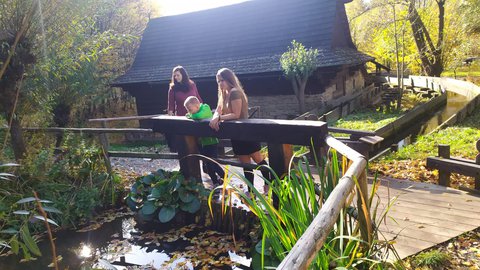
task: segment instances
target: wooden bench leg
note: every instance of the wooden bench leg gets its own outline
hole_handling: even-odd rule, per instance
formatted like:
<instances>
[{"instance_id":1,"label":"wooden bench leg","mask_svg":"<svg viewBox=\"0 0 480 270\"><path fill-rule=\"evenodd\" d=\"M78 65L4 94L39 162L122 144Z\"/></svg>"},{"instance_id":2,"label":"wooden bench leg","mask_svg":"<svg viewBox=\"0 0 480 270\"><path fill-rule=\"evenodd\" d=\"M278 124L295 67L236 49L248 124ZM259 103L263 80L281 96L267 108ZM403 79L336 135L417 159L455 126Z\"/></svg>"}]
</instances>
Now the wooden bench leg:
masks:
<instances>
[{"instance_id":1,"label":"wooden bench leg","mask_svg":"<svg viewBox=\"0 0 480 270\"><path fill-rule=\"evenodd\" d=\"M193 136L179 136L177 141L178 143L177 148L178 146L178 154L180 165L180 169L186 179L196 179L200 184L202 181L201 175L200 171L199 158L194 156L188 156L194 154L198 154L197 138Z\"/></svg>"},{"instance_id":2,"label":"wooden bench leg","mask_svg":"<svg viewBox=\"0 0 480 270\"><path fill-rule=\"evenodd\" d=\"M440 170L439 171L439 185L445 186L448 187L450 186L450 179L451 173ZM447 159L451 158L450 157L450 145L438 145L438 156Z\"/></svg>"}]
</instances>

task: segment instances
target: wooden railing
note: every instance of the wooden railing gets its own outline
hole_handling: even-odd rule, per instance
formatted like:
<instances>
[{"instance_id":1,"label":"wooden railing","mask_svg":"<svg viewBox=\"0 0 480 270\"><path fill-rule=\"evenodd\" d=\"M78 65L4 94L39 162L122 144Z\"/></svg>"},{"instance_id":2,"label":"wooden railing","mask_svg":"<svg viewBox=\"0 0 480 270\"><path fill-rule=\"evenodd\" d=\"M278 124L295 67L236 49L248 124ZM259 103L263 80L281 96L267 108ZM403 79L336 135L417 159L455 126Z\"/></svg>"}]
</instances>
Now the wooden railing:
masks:
<instances>
[{"instance_id":1,"label":"wooden railing","mask_svg":"<svg viewBox=\"0 0 480 270\"><path fill-rule=\"evenodd\" d=\"M302 145L310 147L310 152L315 153L319 156L326 155L328 146L335 149L342 155L348 158L352 163L320 210L318 214L287 256L277 269L306 269L318 252L339 216L340 211L344 205L347 197L355 187L355 178L358 182L357 204L358 208L360 228L363 240L371 242L372 226L367 201L368 195L366 177L366 158L340 141L328 135L327 123L319 121L297 120L293 121L285 120L255 119L222 122L218 132L211 129L207 120L195 121L183 117L159 115L160 116L145 116L141 119L153 119L153 131L163 133L167 132L180 135L179 151L178 155L182 172L188 177L194 177L201 181L198 156L191 154L198 154L197 137L213 136L219 138L263 142L267 143L270 167L279 175L286 173L292 156L292 145ZM99 134L104 137L106 133L143 132L153 132L148 129L125 129L106 128L106 123L110 121L129 120L138 120L138 117L92 119L91 121L101 121L104 128L29 128L30 131L65 132L78 132ZM108 148L108 141L102 141L107 164L109 165Z\"/></svg>"},{"instance_id":2,"label":"wooden railing","mask_svg":"<svg viewBox=\"0 0 480 270\"><path fill-rule=\"evenodd\" d=\"M359 214L359 221L363 239L368 242L372 242L372 225L368 207L366 212L363 211L363 205L368 206L364 203L368 200L368 195L366 177L366 167L367 161L365 157L347 146L333 137L327 136L325 139L327 145L336 150L341 154L353 162L325 202L317 215L289 253L276 269L307 269L321 248L337 220L340 212L344 205L347 197L355 187L355 183L354 179L357 179L359 186L359 193L357 193L357 202Z\"/></svg>"},{"instance_id":3,"label":"wooden railing","mask_svg":"<svg viewBox=\"0 0 480 270\"><path fill-rule=\"evenodd\" d=\"M371 242L372 226L368 207L366 203L368 196L366 176L366 158L340 141L328 135L328 129L326 123L321 121L295 120L296 121L261 119L253 119L222 122L218 132L211 129L208 124L208 120L194 121L183 117L159 115L150 118L153 122L153 131L162 133L169 132L180 136L178 157L180 161L180 167L185 176L200 179L200 168L198 160L197 137L213 136L222 139L232 139L248 141L267 142L270 167L280 176L288 171L289 162L292 155L292 145L302 145L310 147L310 152L315 153L319 156L326 155L328 147L335 149L342 155L348 158L352 163L322 207L319 213L277 269L307 269L309 265L318 252L335 223L346 201L347 196L352 192L355 186L355 178L358 182L357 204L358 208L360 228L362 237L365 241ZM122 119L97 119L93 121L116 121ZM372 134L351 134L355 136L370 135Z\"/></svg>"},{"instance_id":4,"label":"wooden railing","mask_svg":"<svg viewBox=\"0 0 480 270\"><path fill-rule=\"evenodd\" d=\"M462 158L458 158L450 157L450 145L438 145L438 157L427 157L427 168L432 169L437 169L439 172L439 184L443 186L450 186L450 177L451 173L459 173L463 175L475 177L474 190L461 186L460 189L469 191L480 194L480 138L476 143L476 148L479 153L477 155L475 160L470 160Z\"/></svg>"}]
</instances>

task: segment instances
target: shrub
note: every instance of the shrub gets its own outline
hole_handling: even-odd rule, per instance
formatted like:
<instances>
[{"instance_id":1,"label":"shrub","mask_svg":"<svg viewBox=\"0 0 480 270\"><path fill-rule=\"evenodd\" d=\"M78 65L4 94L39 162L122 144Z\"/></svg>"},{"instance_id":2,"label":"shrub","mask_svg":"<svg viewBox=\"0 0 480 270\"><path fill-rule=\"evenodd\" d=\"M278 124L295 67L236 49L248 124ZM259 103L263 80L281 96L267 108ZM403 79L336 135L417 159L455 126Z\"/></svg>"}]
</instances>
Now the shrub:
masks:
<instances>
[{"instance_id":1,"label":"shrub","mask_svg":"<svg viewBox=\"0 0 480 270\"><path fill-rule=\"evenodd\" d=\"M178 211L184 211L192 214L197 212L201 206L201 197L206 195L203 185L199 184L194 181L187 181L179 171L170 172L160 169L151 174L137 178L135 182L132 186L129 194L126 199L126 203L133 211L137 211L146 219L152 219L157 214L159 221L163 223L168 222L174 218Z\"/></svg>"},{"instance_id":2,"label":"shrub","mask_svg":"<svg viewBox=\"0 0 480 270\"><path fill-rule=\"evenodd\" d=\"M264 180L270 186L268 195L264 195L242 176L238 175L252 191L255 199L238 188L234 186L223 191L227 200L232 197L232 192L236 193L259 219L262 227L261 240L255 247L253 265L254 269L263 269L267 267L276 267L285 257L309 226L339 181L342 173L346 171L346 160L340 166L336 152L332 150L332 157L320 167L318 161L316 165L320 180L314 178L307 159L305 157L289 170L289 174L281 177L275 176L272 181ZM324 245L312 262L310 268L315 269L349 269L396 268L395 266L384 261L385 254L392 249L391 245L381 240L375 238L377 232L374 232L372 244L366 243L360 238L359 225L357 221L358 211L348 203L341 212L333 229L329 233ZM387 215L372 208L373 219L377 218L377 213L382 220ZM278 208L272 204L274 193L278 198ZM226 179L224 186L229 185L230 179ZM371 203L374 193L371 198L365 198ZM376 179L372 185L377 185ZM378 224L381 220L376 220ZM229 205L228 201L225 205Z\"/></svg>"},{"instance_id":3,"label":"shrub","mask_svg":"<svg viewBox=\"0 0 480 270\"><path fill-rule=\"evenodd\" d=\"M449 258L448 254L440 252L441 251L436 250L432 250L427 252L423 252L415 256L414 262L417 266L422 267L431 267L429 268L439 267L443 265L447 262L448 262Z\"/></svg>"}]
</instances>

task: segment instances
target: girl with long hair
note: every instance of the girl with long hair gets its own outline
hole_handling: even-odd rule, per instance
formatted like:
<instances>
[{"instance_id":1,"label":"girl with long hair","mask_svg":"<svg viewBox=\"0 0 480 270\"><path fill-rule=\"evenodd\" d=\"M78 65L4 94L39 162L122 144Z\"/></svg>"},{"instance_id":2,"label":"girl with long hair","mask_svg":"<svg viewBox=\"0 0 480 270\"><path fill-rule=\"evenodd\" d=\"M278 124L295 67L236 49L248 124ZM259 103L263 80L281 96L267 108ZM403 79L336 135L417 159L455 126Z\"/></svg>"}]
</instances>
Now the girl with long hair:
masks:
<instances>
[{"instance_id":1,"label":"girl with long hair","mask_svg":"<svg viewBox=\"0 0 480 270\"><path fill-rule=\"evenodd\" d=\"M218 87L218 101L216 111L210 123L210 127L218 131L220 126L220 122L224 121L242 119L248 119L248 99L242 86L238 78L233 71L227 68L223 68L218 71L216 76ZM268 165L260 151L261 147L259 142L255 142L235 140L231 140L233 151L241 163L250 163L252 158L257 165ZM244 169L245 178L253 184L254 176L252 170ZM264 178L269 179L269 173L262 171Z\"/></svg>"},{"instance_id":2,"label":"girl with long hair","mask_svg":"<svg viewBox=\"0 0 480 270\"><path fill-rule=\"evenodd\" d=\"M185 99L190 96L194 96L198 98L200 102L203 102L199 94L196 86L194 82L189 78L188 74L185 69L181 66L175 66L172 71L172 76L168 93L168 106L167 111L169 115L185 116L187 112L184 106Z\"/></svg>"}]
</instances>

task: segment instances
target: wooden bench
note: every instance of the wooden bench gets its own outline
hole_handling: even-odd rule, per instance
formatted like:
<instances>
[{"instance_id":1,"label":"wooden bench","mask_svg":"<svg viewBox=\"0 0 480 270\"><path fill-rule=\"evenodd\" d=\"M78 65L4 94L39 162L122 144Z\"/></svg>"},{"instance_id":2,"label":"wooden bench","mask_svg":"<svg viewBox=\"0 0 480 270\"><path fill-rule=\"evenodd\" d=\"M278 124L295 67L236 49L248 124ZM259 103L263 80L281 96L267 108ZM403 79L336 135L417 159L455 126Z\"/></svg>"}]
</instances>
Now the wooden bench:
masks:
<instances>
[{"instance_id":1,"label":"wooden bench","mask_svg":"<svg viewBox=\"0 0 480 270\"><path fill-rule=\"evenodd\" d=\"M432 169L437 169L439 172L439 184L443 186L450 186L450 177L451 173L458 173L463 175L475 177L474 190L464 187L460 187L460 189L469 191L475 193L480 194L480 153L476 156L476 160L469 160L467 159L450 157L450 145L438 145L438 157L427 157L427 168ZM480 152L480 139L476 143L476 149Z\"/></svg>"}]
</instances>

